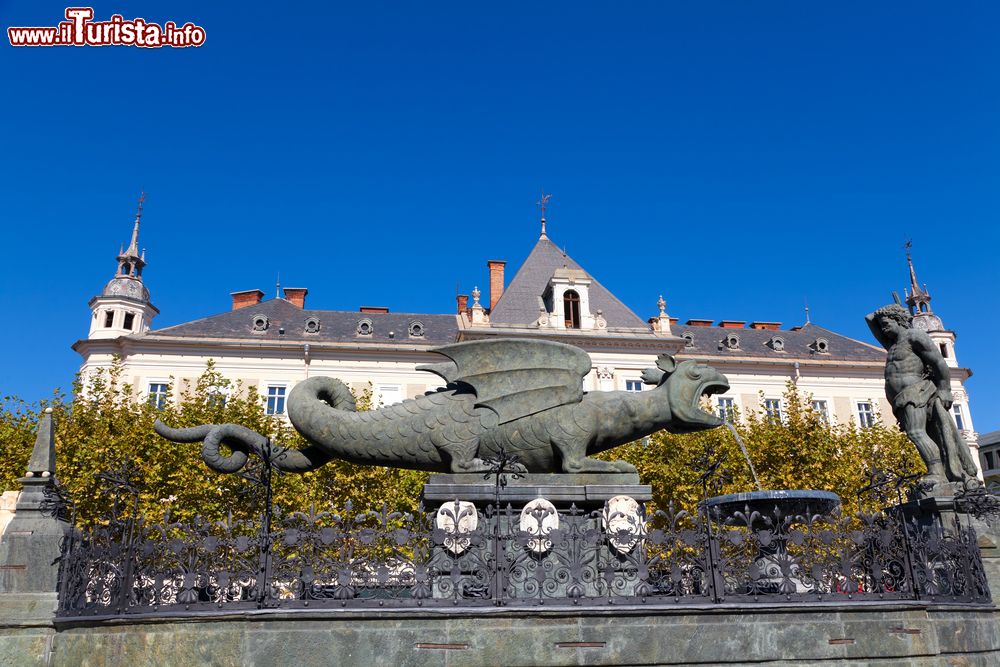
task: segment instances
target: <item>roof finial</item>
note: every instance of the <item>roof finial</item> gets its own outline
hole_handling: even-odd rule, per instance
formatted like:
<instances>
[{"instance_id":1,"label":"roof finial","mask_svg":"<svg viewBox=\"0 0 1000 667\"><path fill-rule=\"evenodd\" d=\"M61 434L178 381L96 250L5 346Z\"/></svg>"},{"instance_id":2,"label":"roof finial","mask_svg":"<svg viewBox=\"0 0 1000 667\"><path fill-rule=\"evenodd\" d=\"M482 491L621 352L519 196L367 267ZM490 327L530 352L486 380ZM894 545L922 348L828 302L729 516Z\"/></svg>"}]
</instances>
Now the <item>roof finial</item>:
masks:
<instances>
[{"instance_id":1,"label":"roof finial","mask_svg":"<svg viewBox=\"0 0 1000 667\"><path fill-rule=\"evenodd\" d=\"M145 199L145 192L142 190L139 200L130 244L128 248L127 254L133 256L139 256L138 241L138 236L143 204Z\"/></svg>"},{"instance_id":2,"label":"roof finial","mask_svg":"<svg viewBox=\"0 0 1000 667\"><path fill-rule=\"evenodd\" d=\"M912 244L911 240L908 238L904 244L910 276L912 291L917 292L920 290L915 273L915 270L913 265L911 252Z\"/></svg>"},{"instance_id":3,"label":"roof finial","mask_svg":"<svg viewBox=\"0 0 1000 667\"><path fill-rule=\"evenodd\" d=\"M541 230L540 239L547 239L546 228L546 224L545 211L552 194L545 194L543 189L541 196L541 198L536 204L541 209Z\"/></svg>"},{"instance_id":4,"label":"roof finial","mask_svg":"<svg viewBox=\"0 0 1000 667\"><path fill-rule=\"evenodd\" d=\"M280 270L278 273L277 271L276 284L276 297L274 298L280 298L281 296L280 274Z\"/></svg>"},{"instance_id":5,"label":"roof finial","mask_svg":"<svg viewBox=\"0 0 1000 667\"><path fill-rule=\"evenodd\" d=\"M930 305L931 297L925 284L922 289L917 280L911 254L912 242L908 238L904 245L905 249L910 277L910 290L905 301L913 314L920 313L931 313Z\"/></svg>"},{"instance_id":6,"label":"roof finial","mask_svg":"<svg viewBox=\"0 0 1000 667\"><path fill-rule=\"evenodd\" d=\"M810 324L810 311L808 303L808 299L806 297L805 302L805 324Z\"/></svg>"}]
</instances>

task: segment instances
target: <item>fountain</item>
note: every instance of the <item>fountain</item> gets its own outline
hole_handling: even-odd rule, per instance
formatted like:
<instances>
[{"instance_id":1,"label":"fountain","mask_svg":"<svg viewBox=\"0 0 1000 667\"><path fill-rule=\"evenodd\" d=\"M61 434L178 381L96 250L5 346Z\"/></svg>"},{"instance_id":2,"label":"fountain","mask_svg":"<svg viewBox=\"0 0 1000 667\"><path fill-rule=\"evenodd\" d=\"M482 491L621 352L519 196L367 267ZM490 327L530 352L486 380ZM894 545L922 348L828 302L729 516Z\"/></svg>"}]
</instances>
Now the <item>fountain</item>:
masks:
<instances>
[{"instance_id":1,"label":"fountain","mask_svg":"<svg viewBox=\"0 0 1000 667\"><path fill-rule=\"evenodd\" d=\"M724 525L729 525L740 515L750 522L746 527L751 528L756 521L749 518L756 515L760 521L765 517L771 516L792 517L793 522L798 517L830 514L841 505L841 499L833 492L817 490L765 490L761 484L745 444L732 423L726 420L725 425L732 434L742 453L757 487L757 491L728 494L707 498L701 505L713 519Z\"/></svg>"}]
</instances>

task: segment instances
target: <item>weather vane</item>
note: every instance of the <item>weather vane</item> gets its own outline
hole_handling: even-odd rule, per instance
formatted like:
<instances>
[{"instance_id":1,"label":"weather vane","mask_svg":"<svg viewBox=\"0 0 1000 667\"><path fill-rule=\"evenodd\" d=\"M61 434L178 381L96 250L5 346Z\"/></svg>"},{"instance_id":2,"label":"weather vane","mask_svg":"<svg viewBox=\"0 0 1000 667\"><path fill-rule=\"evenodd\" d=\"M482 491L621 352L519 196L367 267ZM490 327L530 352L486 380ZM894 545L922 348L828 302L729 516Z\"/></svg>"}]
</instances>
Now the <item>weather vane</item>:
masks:
<instances>
[{"instance_id":1,"label":"weather vane","mask_svg":"<svg viewBox=\"0 0 1000 667\"><path fill-rule=\"evenodd\" d=\"M546 207L552 195L550 194L545 194L543 189L540 200L536 204L541 209L541 238L546 238L546 222L545 215Z\"/></svg>"},{"instance_id":2,"label":"weather vane","mask_svg":"<svg viewBox=\"0 0 1000 667\"><path fill-rule=\"evenodd\" d=\"M136 217L137 219L141 218L142 208L146 196L144 191L141 191L140 197L138 201L138 205Z\"/></svg>"},{"instance_id":3,"label":"weather vane","mask_svg":"<svg viewBox=\"0 0 1000 667\"><path fill-rule=\"evenodd\" d=\"M546 194L542 191L541 199L535 203L541 208L541 216L544 221L545 218L545 213L546 207L552 195L550 194Z\"/></svg>"}]
</instances>

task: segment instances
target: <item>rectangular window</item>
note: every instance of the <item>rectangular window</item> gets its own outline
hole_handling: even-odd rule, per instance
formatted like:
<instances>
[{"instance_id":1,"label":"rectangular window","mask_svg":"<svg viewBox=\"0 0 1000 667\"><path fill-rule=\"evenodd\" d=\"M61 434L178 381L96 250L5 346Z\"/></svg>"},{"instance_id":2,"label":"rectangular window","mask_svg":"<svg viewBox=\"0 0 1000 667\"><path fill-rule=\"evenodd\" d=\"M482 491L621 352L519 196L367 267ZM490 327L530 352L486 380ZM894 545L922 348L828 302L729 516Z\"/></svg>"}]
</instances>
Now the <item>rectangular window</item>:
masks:
<instances>
[{"instance_id":1,"label":"rectangular window","mask_svg":"<svg viewBox=\"0 0 1000 667\"><path fill-rule=\"evenodd\" d=\"M286 387L278 385L269 385L267 390L266 415L281 415L285 414L285 403Z\"/></svg>"},{"instance_id":2,"label":"rectangular window","mask_svg":"<svg viewBox=\"0 0 1000 667\"><path fill-rule=\"evenodd\" d=\"M640 380L626 380L625 384L626 386L626 391L633 392L638 392L643 390L643 382Z\"/></svg>"},{"instance_id":3,"label":"rectangular window","mask_svg":"<svg viewBox=\"0 0 1000 667\"><path fill-rule=\"evenodd\" d=\"M823 421L829 423L829 413L828 402L825 400L812 400L812 410L818 414Z\"/></svg>"},{"instance_id":4,"label":"rectangular window","mask_svg":"<svg viewBox=\"0 0 1000 667\"><path fill-rule=\"evenodd\" d=\"M985 452L984 456L986 464L986 469L991 470L994 468L994 456L993 452Z\"/></svg>"},{"instance_id":5,"label":"rectangular window","mask_svg":"<svg viewBox=\"0 0 1000 667\"><path fill-rule=\"evenodd\" d=\"M956 424L957 428L960 430L965 430L966 428L964 421L963 413L961 407L958 403L954 403L952 409Z\"/></svg>"},{"instance_id":6,"label":"rectangular window","mask_svg":"<svg viewBox=\"0 0 1000 667\"><path fill-rule=\"evenodd\" d=\"M403 396L401 385L378 385L375 390L374 401L376 407L391 405L402 402L404 397Z\"/></svg>"},{"instance_id":7,"label":"rectangular window","mask_svg":"<svg viewBox=\"0 0 1000 667\"><path fill-rule=\"evenodd\" d=\"M108 328L112 327L113 323L114 314L111 310L105 313L104 328Z\"/></svg>"},{"instance_id":8,"label":"rectangular window","mask_svg":"<svg viewBox=\"0 0 1000 667\"><path fill-rule=\"evenodd\" d=\"M735 419L735 410L734 399L731 397L717 397L717 413L720 418L726 421L731 422Z\"/></svg>"},{"instance_id":9,"label":"rectangular window","mask_svg":"<svg viewBox=\"0 0 1000 667\"><path fill-rule=\"evenodd\" d=\"M871 402L865 401L858 401L857 406L858 422L861 427L870 427L874 425L876 420L874 411Z\"/></svg>"},{"instance_id":10,"label":"rectangular window","mask_svg":"<svg viewBox=\"0 0 1000 667\"><path fill-rule=\"evenodd\" d=\"M166 405L168 394L168 384L161 382L151 382L148 386L148 402L156 409L163 409Z\"/></svg>"},{"instance_id":11,"label":"rectangular window","mask_svg":"<svg viewBox=\"0 0 1000 667\"><path fill-rule=\"evenodd\" d=\"M124 328L128 330L132 330L133 326L134 318L134 314L130 313L126 313L124 317Z\"/></svg>"},{"instance_id":12,"label":"rectangular window","mask_svg":"<svg viewBox=\"0 0 1000 667\"><path fill-rule=\"evenodd\" d=\"M948 358L948 353L947 344L945 343L940 343L939 346L942 357L946 359Z\"/></svg>"},{"instance_id":13,"label":"rectangular window","mask_svg":"<svg viewBox=\"0 0 1000 667\"><path fill-rule=\"evenodd\" d=\"M783 420L783 416L781 403L781 399L768 398L764 400L764 409L768 419L775 421L779 421Z\"/></svg>"},{"instance_id":14,"label":"rectangular window","mask_svg":"<svg viewBox=\"0 0 1000 667\"><path fill-rule=\"evenodd\" d=\"M219 408L224 408L227 402L229 393L229 388L224 386L213 386L208 388L207 395L207 402L210 407Z\"/></svg>"}]
</instances>

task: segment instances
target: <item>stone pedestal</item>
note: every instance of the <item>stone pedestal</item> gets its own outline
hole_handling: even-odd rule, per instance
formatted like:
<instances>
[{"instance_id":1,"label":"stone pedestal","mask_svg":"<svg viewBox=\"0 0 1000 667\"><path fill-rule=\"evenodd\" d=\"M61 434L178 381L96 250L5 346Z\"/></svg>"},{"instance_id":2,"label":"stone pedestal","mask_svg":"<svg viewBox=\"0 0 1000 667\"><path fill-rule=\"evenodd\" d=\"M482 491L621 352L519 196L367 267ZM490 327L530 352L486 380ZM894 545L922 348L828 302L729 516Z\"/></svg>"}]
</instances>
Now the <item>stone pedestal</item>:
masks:
<instances>
[{"instance_id":1,"label":"stone pedestal","mask_svg":"<svg viewBox=\"0 0 1000 667\"><path fill-rule=\"evenodd\" d=\"M439 575L433 583L433 597L552 599L601 596L601 567L626 568L645 516L645 502L651 500L651 486L640 484L635 473L592 474L527 474L517 479L509 477L506 486L498 490L493 479L485 479L482 474L432 474L423 490L424 507L437 513L438 526L450 534L443 544L435 545L433 561L439 563ZM616 595L635 595L636 581L627 581ZM626 495L636 502L620 499L606 509L609 500ZM475 529L469 518L474 512L476 516Z\"/></svg>"}]
</instances>

